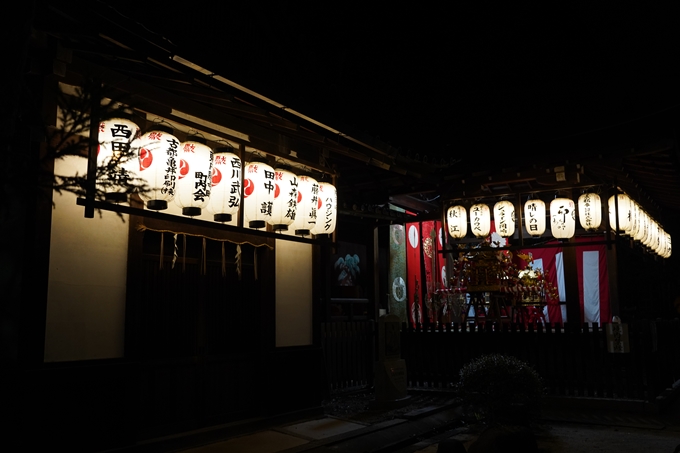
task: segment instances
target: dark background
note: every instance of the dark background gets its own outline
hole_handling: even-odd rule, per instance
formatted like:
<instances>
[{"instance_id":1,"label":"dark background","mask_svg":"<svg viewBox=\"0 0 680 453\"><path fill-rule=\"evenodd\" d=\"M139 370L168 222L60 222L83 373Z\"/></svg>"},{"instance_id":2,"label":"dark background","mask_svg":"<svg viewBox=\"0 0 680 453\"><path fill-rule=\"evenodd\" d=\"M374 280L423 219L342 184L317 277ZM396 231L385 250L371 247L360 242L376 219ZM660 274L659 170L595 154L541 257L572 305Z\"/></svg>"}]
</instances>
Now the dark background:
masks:
<instances>
[{"instance_id":1,"label":"dark background","mask_svg":"<svg viewBox=\"0 0 680 453\"><path fill-rule=\"evenodd\" d=\"M249 1L240 4L194 1L173 9L156 2L115 2L117 11L137 19L145 27L169 39L186 58L313 117L372 135L405 153L444 157L469 153L546 152L570 139L617 129L619 134L646 122L676 114L680 98L678 8L638 3L529 6L501 6L495 3L451 4L444 6L402 4L385 6L329 2L275 2Z\"/></svg>"}]
</instances>

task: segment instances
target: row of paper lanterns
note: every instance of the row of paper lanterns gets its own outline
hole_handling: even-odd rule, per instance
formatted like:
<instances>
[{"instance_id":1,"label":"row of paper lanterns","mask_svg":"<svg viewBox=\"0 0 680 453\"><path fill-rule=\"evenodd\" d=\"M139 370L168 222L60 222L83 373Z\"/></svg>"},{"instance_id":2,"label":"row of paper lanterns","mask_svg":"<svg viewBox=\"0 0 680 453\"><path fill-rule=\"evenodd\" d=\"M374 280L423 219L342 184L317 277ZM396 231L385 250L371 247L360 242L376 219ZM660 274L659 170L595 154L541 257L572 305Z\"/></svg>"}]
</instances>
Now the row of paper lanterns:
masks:
<instances>
[{"instance_id":1,"label":"row of paper lanterns","mask_svg":"<svg viewBox=\"0 0 680 453\"><path fill-rule=\"evenodd\" d=\"M612 229L637 241L664 258L670 257L671 252L671 236L635 202L627 195L622 193L609 198L609 221ZM577 209L574 201L568 198L555 198L550 203L549 219L552 236L558 239L572 238L575 234ZM600 196L595 193L583 193L578 200L579 220L581 227L588 231L598 230L602 221L602 208ZM546 205L541 199L528 199L524 205L524 223L528 234L534 237L540 237L546 231ZM493 211L496 232L502 237L511 237L515 231L515 208L513 203L505 199L494 204ZM488 205L481 203L471 205L469 223L471 232L477 237L484 238L490 234L491 211ZM465 238L468 230L468 221L466 208L460 204L447 208L447 224L449 235L455 239Z\"/></svg>"},{"instance_id":2,"label":"row of paper lanterns","mask_svg":"<svg viewBox=\"0 0 680 453\"><path fill-rule=\"evenodd\" d=\"M240 158L228 148L220 148L214 151L196 136L182 143L173 135L171 129L159 126L141 136L139 126L128 119L117 118L100 122L97 162L98 168L106 168L111 159L126 155L129 159L116 166L117 174L105 174L98 182L106 192L125 192L125 179L138 178L137 184L145 185L149 189L139 193L147 208L158 211L167 209L169 202L175 202L186 216L199 216L204 208L212 213L216 222L229 222L239 209L243 189L244 219L250 228L262 228L269 224L276 231L294 230L296 235L302 236L334 233L337 216L337 192L333 185L305 175L297 175L286 169L274 168L264 162L248 162L243 169Z\"/></svg>"}]
</instances>

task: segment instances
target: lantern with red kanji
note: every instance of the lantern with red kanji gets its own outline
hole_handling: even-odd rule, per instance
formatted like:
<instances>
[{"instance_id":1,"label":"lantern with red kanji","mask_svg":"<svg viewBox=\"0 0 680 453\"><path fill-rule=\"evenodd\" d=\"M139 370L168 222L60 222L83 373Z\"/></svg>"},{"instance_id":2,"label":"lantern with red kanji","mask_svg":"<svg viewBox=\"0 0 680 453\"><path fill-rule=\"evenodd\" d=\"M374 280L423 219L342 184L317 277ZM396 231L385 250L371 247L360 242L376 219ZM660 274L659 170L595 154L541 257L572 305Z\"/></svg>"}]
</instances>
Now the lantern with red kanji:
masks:
<instances>
[{"instance_id":1,"label":"lantern with red kanji","mask_svg":"<svg viewBox=\"0 0 680 453\"><path fill-rule=\"evenodd\" d=\"M240 206L241 194L241 175L242 169L241 160L237 155L232 152L233 148L229 147L217 148L214 154L214 160L212 172L212 183L210 201L207 208L213 215L214 221L219 222L230 222L233 215L237 214Z\"/></svg>"},{"instance_id":2,"label":"lantern with red kanji","mask_svg":"<svg viewBox=\"0 0 680 453\"><path fill-rule=\"evenodd\" d=\"M179 166L175 200L176 204L182 208L182 214L188 216L200 216L203 208L208 205L211 193L212 182L213 150L205 144L205 140L200 137L189 137L188 141L181 143L179 149Z\"/></svg>"},{"instance_id":3,"label":"lantern with red kanji","mask_svg":"<svg viewBox=\"0 0 680 453\"><path fill-rule=\"evenodd\" d=\"M166 210L168 201L173 201L175 195L178 170L179 148L180 142L172 133L172 129L164 126L155 126L152 130L143 135L138 141L139 145L138 158L138 173L143 183L147 186L148 190L140 192L140 196L149 210Z\"/></svg>"},{"instance_id":4,"label":"lantern with red kanji","mask_svg":"<svg viewBox=\"0 0 680 453\"><path fill-rule=\"evenodd\" d=\"M274 231L287 231L289 226L294 222L296 215L298 192L298 180L296 175L290 171L284 168L278 168L274 170L274 199L272 211L272 215L268 222L272 227Z\"/></svg>"},{"instance_id":5,"label":"lantern with red kanji","mask_svg":"<svg viewBox=\"0 0 680 453\"><path fill-rule=\"evenodd\" d=\"M311 234L311 230L315 227L317 220L319 185L316 179L306 175L302 175L297 177L299 182L298 191L298 195L296 217L293 226L296 235L301 236L306 236Z\"/></svg>"},{"instance_id":6,"label":"lantern with red kanji","mask_svg":"<svg viewBox=\"0 0 680 453\"><path fill-rule=\"evenodd\" d=\"M327 234L327 235L331 234L335 231L337 219L337 190L333 184L322 181L319 183L319 187L317 209L317 216L316 223L311 232L315 235Z\"/></svg>"},{"instance_id":7,"label":"lantern with red kanji","mask_svg":"<svg viewBox=\"0 0 680 453\"><path fill-rule=\"evenodd\" d=\"M262 162L249 162L245 167L243 176L244 204L244 219L250 228L255 228L257 229L265 227L267 222L271 221L275 196L275 173L272 167Z\"/></svg>"}]
</instances>

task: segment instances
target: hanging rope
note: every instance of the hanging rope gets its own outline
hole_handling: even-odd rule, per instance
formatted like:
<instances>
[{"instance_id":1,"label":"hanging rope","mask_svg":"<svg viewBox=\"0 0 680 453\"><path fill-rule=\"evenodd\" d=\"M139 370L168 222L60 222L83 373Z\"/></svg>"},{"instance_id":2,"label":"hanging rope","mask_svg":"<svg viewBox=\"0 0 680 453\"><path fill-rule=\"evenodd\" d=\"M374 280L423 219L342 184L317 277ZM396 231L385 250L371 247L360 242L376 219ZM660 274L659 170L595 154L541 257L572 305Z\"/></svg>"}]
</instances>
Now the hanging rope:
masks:
<instances>
[{"instance_id":1,"label":"hanging rope","mask_svg":"<svg viewBox=\"0 0 680 453\"><path fill-rule=\"evenodd\" d=\"M258 258L257 248L255 248L254 251L254 280L257 281L258 279L258 269L257 256Z\"/></svg>"},{"instance_id":2,"label":"hanging rope","mask_svg":"<svg viewBox=\"0 0 680 453\"><path fill-rule=\"evenodd\" d=\"M220 237L205 235L189 234L185 232L163 229L159 229L149 228L144 225L140 225L137 227L137 231L152 231L162 233L167 233L187 235L197 237L205 238L217 241L222 241L241 245L246 244L250 245L254 247L268 247L271 251L275 248L269 244L263 243L253 243L249 241L236 241Z\"/></svg>"},{"instance_id":3,"label":"hanging rope","mask_svg":"<svg viewBox=\"0 0 680 453\"><path fill-rule=\"evenodd\" d=\"M201 261L200 264L201 268L200 271L204 276L207 271L207 239L211 239L222 243L222 275L226 277L226 254L225 241L236 245L237 251L235 257L236 271L241 281L243 264L242 261L242 252L241 245L247 244L254 247L254 272L255 280L258 280L257 248L262 247L266 247L273 251L274 247L265 243L256 244L248 241L236 241L222 238L200 235L189 235L196 237L201 237L203 241ZM174 244L174 249L172 263L173 270L178 256L178 249L177 238L180 233L183 238L182 263L182 272L184 273L186 269L187 237L188 233L179 232L170 230L149 228L144 225L138 225L137 231L153 231L161 234L160 267L162 270L163 266L164 232L173 234Z\"/></svg>"},{"instance_id":4,"label":"hanging rope","mask_svg":"<svg viewBox=\"0 0 680 453\"><path fill-rule=\"evenodd\" d=\"M183 255L182 270L183 274L185 272L186 264L186 248L187 250L186 243L186 236L187 235L183 234Z\"/></svg>"},{"instance_id":5,"label":"hanging rope","mask_svg":"<svg viewBox=\"0 0 680 453\"><path fill-rule=\"evenodd\" d=\"M207 239L203 238L202 243L201 266L201 273L202 275L206 275L207 271L207 247L206 240Z\"/></svg>"},{"instance_id":6,"label":"hanging rope","mask_svg":"<svg viewBox=\"0 0 680 453\"><path fill-rule=\"evenodd\" d=\"M165 234L161 233L160 247L159 256L159 269L163 269L163 259L164 239L164 235Z\"/></svg>"},{"instance_id":7,"label":"hanging rope","mask_svg":"<svg viewBox=\"0 0 680 453\"><path fill-rule=\"evenodd\" d=\"M241 280L242 272L241 248L240 244L239 243L236 248L235 263L236 267L236 271L240 280Z\"/></svg>"},{"instance_id":8,"label":"hanging rope","mask_svg":"<svg viewBox=\"0 0 680 453\"><path fill-rule=\"evenodd\" d=\"M178 235L176 234L173 235L174 245L174 249L173 253L172 264L171 268L174 269L175 264L178 257L178 253L177 240Z\"/></svg>"}]
</instances>

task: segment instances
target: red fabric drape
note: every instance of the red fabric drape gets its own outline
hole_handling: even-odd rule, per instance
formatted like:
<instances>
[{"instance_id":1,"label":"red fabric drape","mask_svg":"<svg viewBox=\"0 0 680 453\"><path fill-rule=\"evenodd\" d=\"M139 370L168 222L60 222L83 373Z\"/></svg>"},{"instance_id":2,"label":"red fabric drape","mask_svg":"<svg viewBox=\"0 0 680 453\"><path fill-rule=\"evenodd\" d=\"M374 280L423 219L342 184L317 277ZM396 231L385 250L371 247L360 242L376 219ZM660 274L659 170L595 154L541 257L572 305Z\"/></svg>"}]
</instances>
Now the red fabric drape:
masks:
<instances>
[{"instance_id":1,"label":"red fabric drape","mask_svg":"<svg viewBox=\"0 0 680 453\"><path fill-rule=\"evenodd\" d=\"M557 248L543 248L520 251L524 254L531 255L534 260L533 268L542 268L546 281L550 284L557 290L559 287L559 276L557 266L557 257L559 256L561 262L562 247ZM548 319L550 323L563 323L562 310L558 300L549 297L547 301L548 313ZM520 259L517 260L520 262L520 269L523 269L527 263Z\"/></svg>"},{"instance_id":2,"label":"red fabric drape","mask_svg":"<svg viewBox=\"0 0 680 453\"><path fill-rule=\"evenodd\" d=\"M422 302L422 292L423 284L421 273L421 248L420 225L416 222L406 224L406 241L407 245L406 250L407 282L408 300L408 316L412 325L423 322Z\"/></svg>"},{"instance_id":3,"label":"red fabric drape","mask_svg":"<svg viewBox=\"0 0 680 453\"><path fill-rule=\"evenodd\" d=\"M589 245L588 242L601 241L601 238L576 238L577 243L582 244L576 247L577 270L579 293L579 301L581 309L581 318L578 322L595 322L602 323L611 321L606 246L602 245ZM535 264L540 260L548 281L557 289L564 288L564 271L562 267L562 247L533 249L521 251L521 253L532 254ZM562 308L557 301L548 299L548 318L551 323L561 323L565 321L562 316ZM565 300L564 294L560 293L560 299ZM521 262L519 266L523 267L525 263Z\"/></svg>"},{"instance_id":4,"label":"red fabric drape","mask_svg":"<svg viewBox=\"0 0 680 453\"><path fill-rule=\"evenodd\" d=\"M601 240L601 238L579 238L577 242L585 244L577 247L577 269L579 289L579 298L581 310L581 321L607 323L611 321L611 315L609 299L609 293L606 245L590 245L586 243Z\"/></svg>"}]
</instances>

